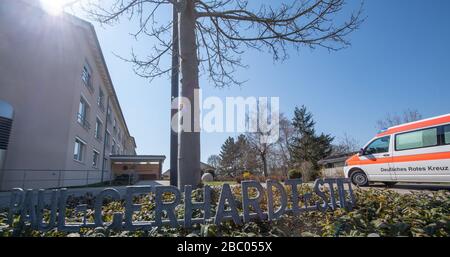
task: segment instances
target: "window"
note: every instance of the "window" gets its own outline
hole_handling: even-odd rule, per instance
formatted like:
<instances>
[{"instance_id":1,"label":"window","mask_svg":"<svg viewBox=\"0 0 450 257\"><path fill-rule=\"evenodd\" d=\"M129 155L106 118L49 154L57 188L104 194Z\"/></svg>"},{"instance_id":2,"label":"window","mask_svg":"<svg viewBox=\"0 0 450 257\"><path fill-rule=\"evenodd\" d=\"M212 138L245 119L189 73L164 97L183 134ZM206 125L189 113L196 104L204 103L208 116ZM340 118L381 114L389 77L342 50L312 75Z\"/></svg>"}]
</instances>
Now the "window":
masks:
<instances>
[{"instance_id":1,"label":"window","mask_svg":"<svg viewBox=\"0 0 450 257\"><path fill-rule=\"evenodd\" d=\"M98 167L99 157L100 155L98 151L94 150L93 153L93 158L92 167L96 168Z\"/></svg>"},{"instance_id":2,"label":"window","mask_svg":"<svg viewBox=\"0 0 450 257\"><path fill-rule=\"evenodd\" d=\"M445 127L444 125L444 140L445 144L450 144L450 125L446 125Z\"/></svg>"},{"instance_id":3,"label":"window","mask_svg":"<svg viewBox=\"0 0 450 257\"><path fill-rule=\"evenodd\" d=\"M104 109L104 100L105 96L103 91L100 87L99 90L99 94L97 100L97 105L99 106L100 110L104 111L105 107Z\"/></svg>"},{"instance_id":4,"label":"window","mask_svg":"<svg viewBox=\"0 0 450 257\"><path fill-rule=\"evenodd\" d=\"M83 154L85 146L85 143L81 140L77 138L75 139L74 152L74 160L81 162L83 161Z\"/></svg>"},{"instance_id":5,"label":"window","mask_svg":"<svg viewBox=\"0 0 450 257\"><path fill-rule=\"evenodd\" d=\"M85 119L87 111L87 108L86 103L82 97L80 100L78 114L78 122L83 123L83 122Z\"/></svg>"},{"instance_id":6,"label":"window","mask_svg":"<svg viewBox=\"0 0 450 257\"><path fill-rule=\"evenodd\" d=\"M101 140L102 129L102 125L101 121L97 118L96 120L95 133L95 138Z\"/></svg>"},{"instance_id":7,"label":"window","mask_svg":"<svg viewBox=\"0 0 450 257\"><path fill-rule=\"evenodd\" d=\"M88 64L85 64L83 67L81 78L84 84L87 86L91 93L95 90L94 89L92 85L91 70Z\"/></svg>"},{"instance_id":8,"label":"window","mask_svg":"<svg viewBox=\"0 0 450 257\"><path fill-rule=\"evenodd\" d=\"M115 118L114 117L113 126L113 130L116 131L117 127L117 122Z\"/></svg>"},{"instance_id":9,"label":"window","mask_svg":"<svg viewBox=\"0 0 450 257\"><path fill-rule=\"evenodd\" d=\"M435 146L438 144L437 128L428 129L411 132L400 134L396 136L396 149L397 151L428 147Z\"/></svg>"},{"instance_id":10,"label":"window","mask_svg":"<svg viewBox=\"0 0 450 257\"><path fill-rule=\"evenodd\" d=\"M114 155L116 150L116 143L114 139L113 138L111 150L111 154Z\"/></svg>"},{"instance_id":11,"label":"window","mask_svg":"<svg viewBox=\"0 0 450 257\"><path fill-rule=\"evenodd\" d=\"M380 153L384 153L389 152L390 136L386 136L388 137L385 137L377 139L371 143L367 146L364 152L365 155L368 155Z\"/></svg>"},{"instance_id":12,"label":"window","mask_svg":"<svg viewBox=\"0 0 450 257\"><path fill-rule=\"evenodd\" d=\"M91 74L90 76L90 72L89 69L86 64L84 67L83 65L82 76L82 81L87 84L89 82Z\"/></svg>"},{"instance_id":13,"label":"window","mask_svg":"<svg viewBox=\"0 0 450 257\"><path fill-rule=\"evenodd\" d=\"M80 100L79 107L78 111L77 120L84 128L89 129L90 126L87 120L88 108L87 102L81 96Z\"/></svg>"},{"instance_id":14,"label":"window","mask_svg":"<svg viewBox=\"0 0 450 257\"><path fill-rule=\"evenodd\" d=\"M110 144L110 133L108 132L106 132L105 138L105 142L106 146L109 146Z\"/></svg>"},{"instance_id":15,"label":"window","mask_svg":"<svg viewBox=\"0 0 450 257\"><path fill-rule=\"evenodd\" d=\"M111 123L111 114L112 110L111 112L111 108L112 107L108 106L107 113L107 119L108 123Z\"/></svg>"}]
</instances>

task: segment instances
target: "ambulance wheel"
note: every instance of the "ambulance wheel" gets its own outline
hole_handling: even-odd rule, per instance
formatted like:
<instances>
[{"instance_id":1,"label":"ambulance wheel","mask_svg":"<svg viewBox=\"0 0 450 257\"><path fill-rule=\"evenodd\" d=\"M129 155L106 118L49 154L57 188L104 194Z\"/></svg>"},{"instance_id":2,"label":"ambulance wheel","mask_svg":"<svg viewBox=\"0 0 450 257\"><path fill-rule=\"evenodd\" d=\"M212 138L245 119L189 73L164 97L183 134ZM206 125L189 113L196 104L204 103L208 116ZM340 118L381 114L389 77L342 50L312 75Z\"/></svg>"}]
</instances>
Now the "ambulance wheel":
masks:
<instances>
[{"instance_id":1,"label":"ambulance wheel","mask_svg":"<svg viewBox=\"0 0 450 257\"><path fill-rule=\"evenodd\" d=\"M369 184L369 182L367 176L363 171L359 170L352 173L351 178L352 183L356 185L361 187L368 186Z\"/></svg>"}]
</instances>

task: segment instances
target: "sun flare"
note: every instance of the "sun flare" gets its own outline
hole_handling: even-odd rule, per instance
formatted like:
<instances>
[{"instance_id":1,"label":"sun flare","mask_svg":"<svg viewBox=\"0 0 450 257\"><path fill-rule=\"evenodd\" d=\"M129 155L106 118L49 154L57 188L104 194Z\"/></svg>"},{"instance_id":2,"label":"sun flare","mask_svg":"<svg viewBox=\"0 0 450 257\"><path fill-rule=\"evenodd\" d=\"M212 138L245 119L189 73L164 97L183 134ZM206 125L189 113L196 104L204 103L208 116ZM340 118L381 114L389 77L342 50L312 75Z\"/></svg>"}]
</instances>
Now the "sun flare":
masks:
<instances>
[{"instance_id":1,"label":"sun flare","mask_svg":"<svg viewBox=\"0 0 450 257\"><path fill-rule=\"evenodd\" d=\"M40 0L43 8L49 13L52 15L58 15L62 14L64 5L64 1L62 0Z\"/></svg>"}]
</instances>

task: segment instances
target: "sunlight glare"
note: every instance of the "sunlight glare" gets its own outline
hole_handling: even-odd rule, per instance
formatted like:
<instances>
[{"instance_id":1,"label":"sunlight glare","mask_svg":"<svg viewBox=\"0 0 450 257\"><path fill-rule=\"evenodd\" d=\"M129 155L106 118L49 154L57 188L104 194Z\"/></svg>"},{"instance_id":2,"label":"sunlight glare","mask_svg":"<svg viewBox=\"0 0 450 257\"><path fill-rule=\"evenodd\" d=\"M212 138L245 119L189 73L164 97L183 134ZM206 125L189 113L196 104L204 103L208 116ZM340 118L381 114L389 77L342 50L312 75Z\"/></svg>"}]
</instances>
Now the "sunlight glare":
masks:
<instances>
[{"instance_id":1,"label":"sunlight glare","mask_svg":"<svg viewBox=\"0 0 450 257\"><path fill-rule=\"evenodd\" d=\"M58 15L62 14L63 10L64 2L63 0L40 0L43 7L46 11L52 15Z\"/></svg>"}]
</instances>

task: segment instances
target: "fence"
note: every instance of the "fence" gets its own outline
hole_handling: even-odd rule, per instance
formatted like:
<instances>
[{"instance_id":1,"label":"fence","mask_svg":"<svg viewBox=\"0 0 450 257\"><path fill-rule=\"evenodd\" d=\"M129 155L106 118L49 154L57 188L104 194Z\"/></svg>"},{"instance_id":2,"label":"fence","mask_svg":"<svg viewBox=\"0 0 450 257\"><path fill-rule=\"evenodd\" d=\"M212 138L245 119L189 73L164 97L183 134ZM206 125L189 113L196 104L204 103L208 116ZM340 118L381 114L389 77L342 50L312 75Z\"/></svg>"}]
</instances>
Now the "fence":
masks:
<instances>
[{"instance_id":1,"label":"fence","mask_svg":"<svg viewBox=\"0 0 450 257\"><path fill-rule=\"evenodd\" d=\"M111 184L114 179L111 171L103 171L103 181L102 180L102 170L42 170L28 169L26 170L4 170L0 171L1 177L2 178L1 185L1 190L8 190L16 187L33 189L40 188L54 188L78 186L82 186L100 183L100 182L108 182Z\"/></svg>"}]
</instances>

